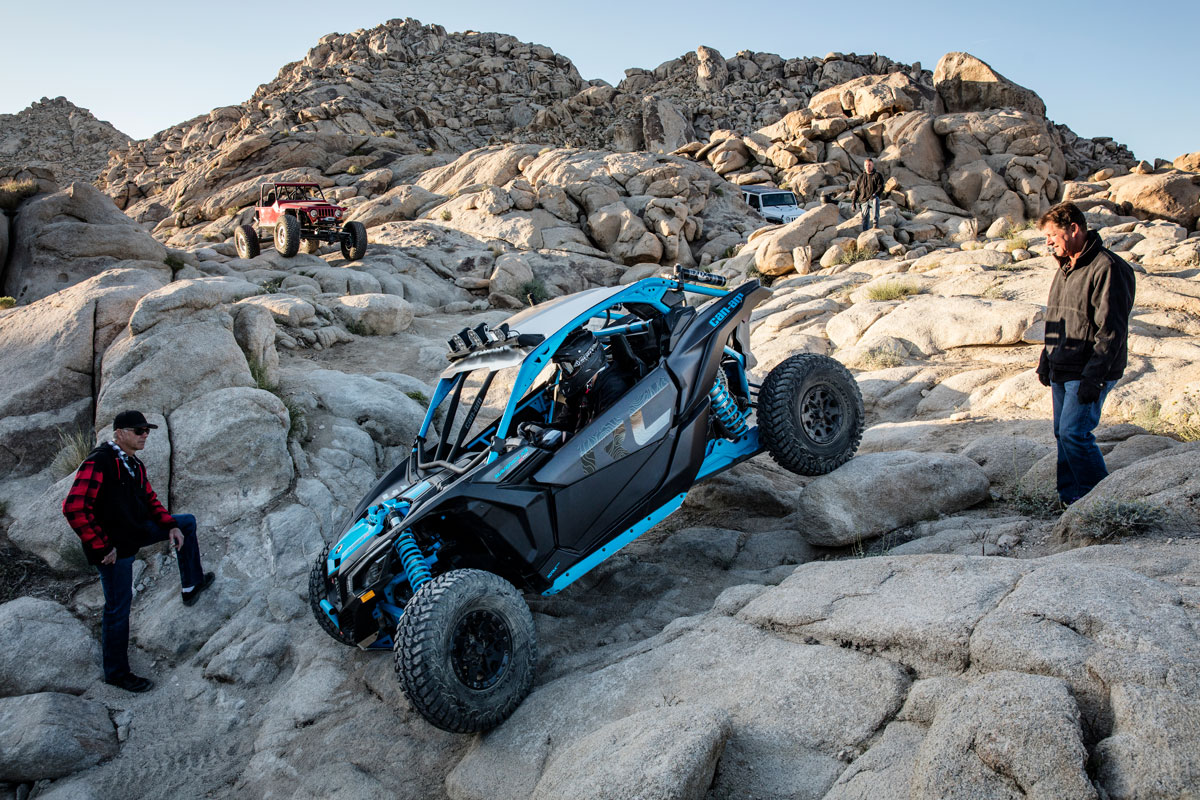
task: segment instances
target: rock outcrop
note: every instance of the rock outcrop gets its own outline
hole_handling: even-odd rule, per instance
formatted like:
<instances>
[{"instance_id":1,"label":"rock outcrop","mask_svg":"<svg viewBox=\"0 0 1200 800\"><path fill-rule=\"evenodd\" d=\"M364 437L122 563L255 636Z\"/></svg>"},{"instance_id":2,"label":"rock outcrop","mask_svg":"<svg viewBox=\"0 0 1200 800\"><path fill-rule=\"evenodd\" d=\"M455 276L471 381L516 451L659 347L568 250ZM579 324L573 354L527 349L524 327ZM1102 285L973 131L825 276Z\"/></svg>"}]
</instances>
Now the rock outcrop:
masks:
<instances>
[{"instance_id":1,"label":"rock outcrop","mask_svg":"<svg viewBox=\"0 0 1200 800\"><path fill-rule=\"evenodd\" d=\"M64 185L76 181L93 183L108 163L110 151L126 147L133 141L107 122L96 119L87 109L79 108L62 96L52 99L44 98L16 114L0 114L0 176L13 168L46 168Z\"/></svg>"}]
</instances>

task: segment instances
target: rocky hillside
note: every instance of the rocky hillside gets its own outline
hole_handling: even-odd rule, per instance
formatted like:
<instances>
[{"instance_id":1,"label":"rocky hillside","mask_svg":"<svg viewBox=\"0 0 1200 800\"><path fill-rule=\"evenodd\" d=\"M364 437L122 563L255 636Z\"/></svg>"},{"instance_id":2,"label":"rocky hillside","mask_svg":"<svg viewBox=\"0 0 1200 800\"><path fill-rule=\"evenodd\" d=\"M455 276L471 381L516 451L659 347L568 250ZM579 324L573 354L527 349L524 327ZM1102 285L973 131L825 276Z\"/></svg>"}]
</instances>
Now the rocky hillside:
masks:
<instances>
[{"instance_id":1,"label":"rocky hillside","mask_svg":"<svg viewBox=\"0 0 1200 800\"><path fill-rule=\"evenodd\" d=\"M586 85L552 52L493 34L454 34L408 21L327 40L255 99L134 145L110 166L122 204L86 181L59 188L36 168L0 230L0 365L0 535L9 601L0 603L0 800L214 797L397 799L595 798L1178 798L1200 784L1200 228L1200 154L1169 164L1137 164L1104 142L1073 140L1046 119L1038 98L965 54L948 54L933 72L850 56L791 62L702 50L612 87ZM364 493L408 452L454 332L561 294L637 280L680 261L772 288L749 322L759 379L795 352L827 354L851 368L863 396L868 425L856 458L824 477L799 478L762 455L691 488L681 510L555 597L529 596L539 648L535 689L507 722L487 734L461 737L433 729L404 699L389 655L349 649L326 636L308 609L308 571ZM1138 272L1126 375L1110 394L1097 436L1111 475L1066 511L1054 503L1055 450L1048 395L1034 373L1053 261L1031 217L1064 195L1084 206L1090 226ZM162 501L199 518L203 557L218 582L193 608L179 601L176 565L164 548L144 548L134 565L131 664L157 687L135 696L102 683L99 662L100 586L59 510L81 454L129 406L158 425L142 455ZM333 245L285 259L266 241L260 256L241 260L230 238L263 176L311 176L369 229L367 255L348 262ZM480 111L438 99L445 119L401 113L374 94L388 126L351 109L368 88L405 82L426 68L430 99L471 91ZM841 194L872 154L889 179L878 227L866 231ZM771 226L741 202L741 183L786 183L800 196L800 217ZM511 98L541 92L530 119L505 118Z\"/></svg>"},{"instance_id":2,"label":"rocky hillside","mask_svg":"<svg viewBox=\"0 0 1200 800\"><path fill-rule=\"evenodd\" d=\"M28 167L49 168L63 184L75 181L94 182L105 168L111 151L125 148L133 141L107 122L96 119L88 110L77 107L63 97L45 98L15 115L0 114L0 177Z\"/></svg>"},{"instance_id":3,"label":"rocky hillside","mask_svg":"<svg viewBox=\"0 0 1200 800\"><path fill-rule=\"evenodd\" d=\"M147 799L185 794L368 798L755 797L1100 797L1181 796L1200 778L1196 633L1200 618L1196 443L1200 350L1199 231L1091 208L1089 222L1140 270L1127 377L1110 397L1099 436L1112 476L1061 517L1049 500L1055 466L1047 396L1033 374L1051 266L1036 230L979 233L910 219L889 199L881 226L862 235L852 209L818 201L794 224L756 228L739 253L707 264L731 276L780 273L750 326L761 375L795 351L829 353L854 368L871 424L856 459L828 476L801 480L760 457L695 488L679 513L555 599L531 597L539 645L538 686L507 724L484 736L458 737L433 730L405 702L388 657L350 650L324 636L307 609L307 570L363 492L407 450L442 362L446 335L468 323L501 321L537 282L551 295L635 278L659 267L625 262L619 248L696 218L733 232L748 221L716 194L688 195L701 166L674 157L506 146L426 171L395 203L445 208L452 219L399 219L375 226L366 259L348 263L334 253L239 260L228 242L166 249L86 183L24 200L14 215L22 304L0 312L3 432L0 522L10 543L64 575L59 602L25 596L0 606L7 643L0 661L0 737L20 743L0 756L0 789L14 796L118 798L137 780ZM138 406L160 427L145 454L152 480L170 506L200 516L206 563L219 574L215 590L192 609L180 605L173 562L154 548L137 561L133 663L160 685L135 697L99 682L96 628L102 596L58 510L77 456L45 447L61 431L103 437L115 411ZM660 227L613 239L614 251L572 252L573 214L618 232L633 224L636 199ZM881 247L908 230L914 246L898 257ZM507 213L530 222L519 234Z\"/></svg>"},{"instance_id":4,"label":"rocky hillside","mask_svg":"<svg viewBox=\"0 0 1200 800\"><path fill-rule=\"evenodd\" d=\"M218 220L249 203L247 188L267 177L304 177L336 182L346 196L366 197L411 181L415 169L429 167L419 156L446 159L485 145L519 142L626 151L668 152L731 130L747 133L809 110L842 130L870 144L880 136L870 128L883 117L898 117L889 127L923 128L911 116L1016 108L1041 134L1025 155L1055 151L1057 184L1104 168L1127 169L1135 164L1129 151L1112 141L1084 139L1045 118L1044 105L1031 90L1016 87L965 53L941 62L942 76L879 56L830 54L822 58L783 58L775 54L742 52L728 59L706 46L650 70L634 68L616 88L601 81L584 82L569 60L540 45L527 44L500 34L450 33L409 19L392 21L373 29L325 37L303 60L284 67L275 80L258 88L251 100L178 125L117 153L98 182L132 217L151 226L164 222L163 234ZM842 91L859 91L878 85L862 110L835 102ZM799 154L802 160L836 170L838 160L819 151ZM937 164L925 164L924 180L948 182ZM382 168L393 173L385 184L380 177Z\"/></svg>"}]
</instances>

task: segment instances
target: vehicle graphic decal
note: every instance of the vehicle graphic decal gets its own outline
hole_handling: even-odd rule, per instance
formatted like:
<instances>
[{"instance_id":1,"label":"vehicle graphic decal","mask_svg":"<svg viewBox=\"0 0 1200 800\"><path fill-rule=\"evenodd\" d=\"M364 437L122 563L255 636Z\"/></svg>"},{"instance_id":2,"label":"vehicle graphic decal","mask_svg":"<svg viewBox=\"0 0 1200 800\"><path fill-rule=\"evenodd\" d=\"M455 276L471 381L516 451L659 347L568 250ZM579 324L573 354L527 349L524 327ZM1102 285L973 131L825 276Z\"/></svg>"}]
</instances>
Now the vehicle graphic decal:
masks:
<instances>
[{"instance_id":1,"label":"vehicle graphic decal","mask_svg":"<svg viewBox=\"0 0 1200 800\"><path fill-rule=\"evenodd\" d=\"M579 464L583 474L588 475L627 456L664 435L669 426L673 411L672 383L664 373L644 387L638 387L609 411L582 431L567 447Z\"/></svg>"}]
</instances>

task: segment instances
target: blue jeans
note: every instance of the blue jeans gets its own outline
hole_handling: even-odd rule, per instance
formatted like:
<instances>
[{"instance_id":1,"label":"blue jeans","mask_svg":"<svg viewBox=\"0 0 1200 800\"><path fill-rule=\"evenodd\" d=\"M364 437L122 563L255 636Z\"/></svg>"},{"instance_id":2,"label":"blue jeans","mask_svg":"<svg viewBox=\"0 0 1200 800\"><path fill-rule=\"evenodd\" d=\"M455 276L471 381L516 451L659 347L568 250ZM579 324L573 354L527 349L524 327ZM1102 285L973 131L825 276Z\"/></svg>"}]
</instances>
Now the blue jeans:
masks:
<instances>
[{"instance_id":1,"label":"blue jeans","mask_svg":"<svg viewBox=\"0 0 1200 800\"><path fill-rule=\"evenodd\" d=\"M132 595L132 566L136 556L120 558L112 565L98 565L105 601L101 631L104 674L106 680L118 680L131 672L128 661L129 617ZM182 586L199 586L203 576L194 516L189 514L171 515L184 537L183 547L177 552ZM138 538L138 548L167 540L169 531L160 529L156 523L149 522Z\"/></svg>"},{"instance_id":2,"label":"blue jeans","mask_svg":"<svg viewBox=\"0 0 1200 800\"><path fill-rule=\"evenodd\" d=\"M861 204L862 226L862 230L865 231L872 227L878 227L879 219L880 197L875 197L869 199ZM873 207L874 217L874 225L869 225L870 213Z\"/></svg>"},{"instance_id":3,"label":"blue jeans","mask_svg":"<svg viewBox=\"0 0 1200 800\"><path fill-rule=\"evenodd\" d=\"M1080 381L1052 382L1053 428L1057 446L1057 492L1063 504L1070 504L1084 496L1109 473L1092 433L1099 421L1103 403L1115 382L1104 382L1098 400L1088 404L1080 404L1077 397Z\"/></svg>"}]
</instances>

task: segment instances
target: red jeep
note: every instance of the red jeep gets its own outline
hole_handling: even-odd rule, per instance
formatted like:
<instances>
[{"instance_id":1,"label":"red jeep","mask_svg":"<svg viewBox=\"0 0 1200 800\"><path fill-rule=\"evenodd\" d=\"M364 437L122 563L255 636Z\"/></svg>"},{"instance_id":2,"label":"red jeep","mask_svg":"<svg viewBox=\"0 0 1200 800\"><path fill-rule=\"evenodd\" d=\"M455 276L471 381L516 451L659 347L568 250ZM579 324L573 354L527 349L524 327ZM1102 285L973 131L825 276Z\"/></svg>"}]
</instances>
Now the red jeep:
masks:
<instances>
[{"instance_id":1,"label":"red jeep","mask_svg":"<svg viewBox=\"0 0 1200 800\"><path fill-rule=\"evenodd\" d=\"M252 225L240 225L235 234L236 247L240 258L250 259L260 254L260 237L271 236L278 252L285 257L291 257L301 250L310 253L316 252L321 242L338 242L343 256L349 260L359 260L366 254L367 240L365 228L361 222L341 222L347 210L326 200L319 186L315 183L281 182L277 183L265 183L260 186L260 199L256 207L257 229Z\"/></svg>"}]
</instances>

